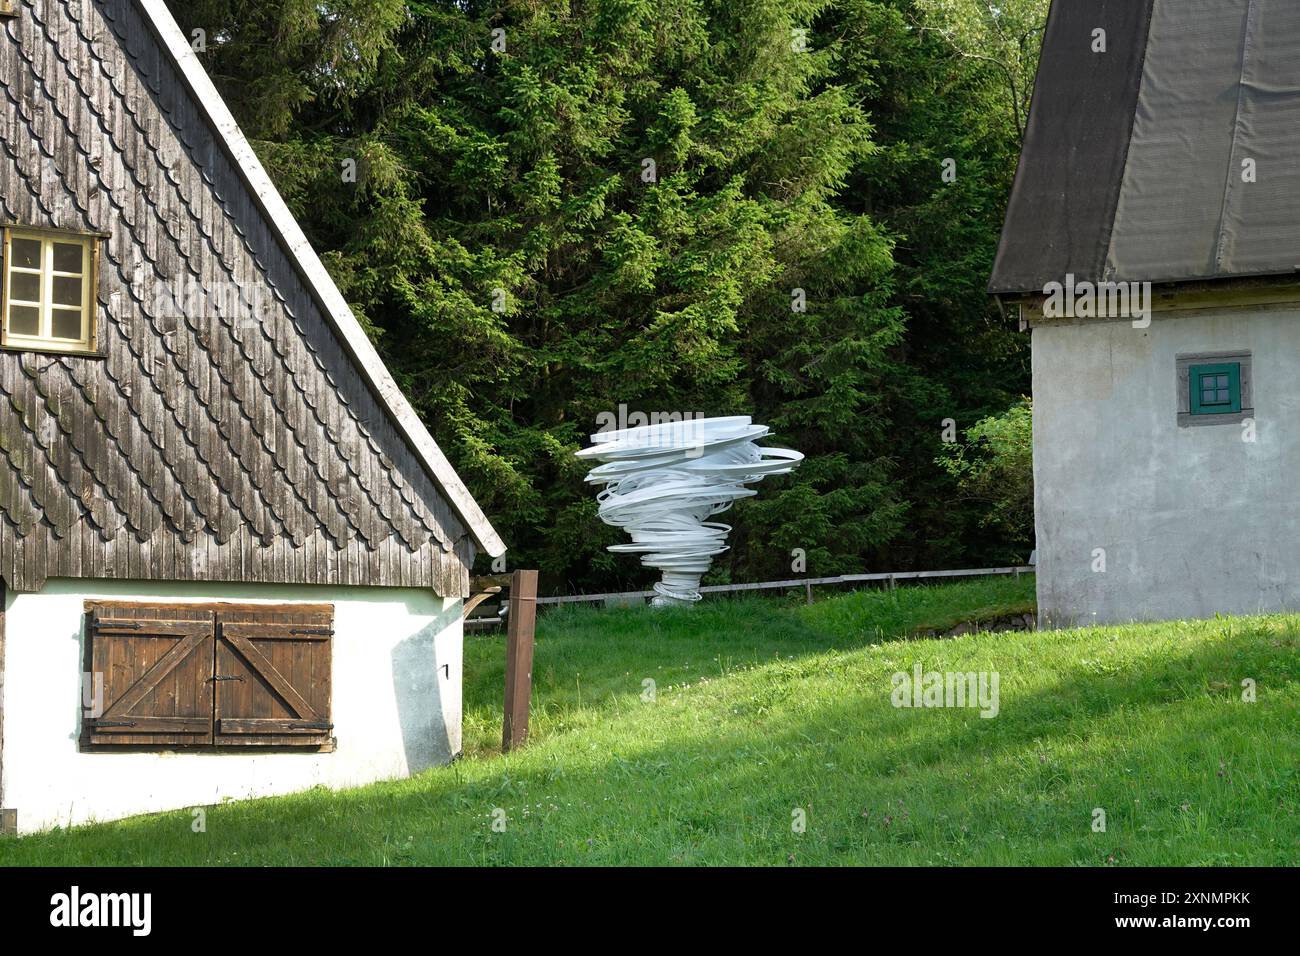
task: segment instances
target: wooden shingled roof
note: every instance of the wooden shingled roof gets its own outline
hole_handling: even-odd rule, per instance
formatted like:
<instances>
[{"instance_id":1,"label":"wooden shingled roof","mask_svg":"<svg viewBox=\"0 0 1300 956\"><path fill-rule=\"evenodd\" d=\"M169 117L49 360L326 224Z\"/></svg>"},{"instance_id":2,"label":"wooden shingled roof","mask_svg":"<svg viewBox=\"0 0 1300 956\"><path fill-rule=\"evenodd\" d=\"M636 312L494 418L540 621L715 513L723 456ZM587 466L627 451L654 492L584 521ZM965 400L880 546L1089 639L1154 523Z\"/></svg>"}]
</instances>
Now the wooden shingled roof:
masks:
<instances>
[{"instance_id":1,"label":"wooden shingled roof","mask_svg":"<svg viewBox=\"0 0 1300 956\"><path fill-rule=\"evenodd\" d=\"M0 20L0 223L103 234L98 295L98 357L0 351L0 573L15 590L38 590L49 577L232 581L431 587L445 596L465 596L475 550L501 554L505 548L398 389L256 159L161 0L21 0L17 16Z\"/></svg>"}]
</instances>

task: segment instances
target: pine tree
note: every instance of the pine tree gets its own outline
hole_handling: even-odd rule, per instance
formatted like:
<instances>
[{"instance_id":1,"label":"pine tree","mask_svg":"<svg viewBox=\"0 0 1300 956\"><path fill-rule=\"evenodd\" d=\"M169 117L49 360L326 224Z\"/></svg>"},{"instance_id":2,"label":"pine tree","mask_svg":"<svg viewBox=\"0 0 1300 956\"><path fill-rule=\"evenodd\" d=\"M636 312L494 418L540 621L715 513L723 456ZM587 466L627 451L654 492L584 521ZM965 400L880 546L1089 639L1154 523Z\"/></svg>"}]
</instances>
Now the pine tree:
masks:
<instances>
[{"instance_id":1,"label":"pine tree","mask_svg":"<svg viewBox=\"0 0 1300 956\"><path fill-rule=\"evenodd\" d=\"M638 566L604 551L619 533L600 525L575 452L603 413L629 410L753 415L810 458L794 476L764 483L760 497L734 510L734 550L717 565L716 576L746 579L788 573L792 549L804 549L811 574L933 558L917 516L939 526L953 561L988 544L975 516L945 516L928 501L953 483L935 463L940 411L970 423L1005 407L1026 385L1022 347L996 319L983 293L1016 149L993 73L915 25L924 14L911 0L598 0L594 3L352 0L188 0L174 9L185 28L207 30L205 60L278 184L414 403L511 546L513 563L542 567L552 589L602 588L642 580ZM951 190L928 172L956 156L960 187Z\"/></svg>"}]
</instances>

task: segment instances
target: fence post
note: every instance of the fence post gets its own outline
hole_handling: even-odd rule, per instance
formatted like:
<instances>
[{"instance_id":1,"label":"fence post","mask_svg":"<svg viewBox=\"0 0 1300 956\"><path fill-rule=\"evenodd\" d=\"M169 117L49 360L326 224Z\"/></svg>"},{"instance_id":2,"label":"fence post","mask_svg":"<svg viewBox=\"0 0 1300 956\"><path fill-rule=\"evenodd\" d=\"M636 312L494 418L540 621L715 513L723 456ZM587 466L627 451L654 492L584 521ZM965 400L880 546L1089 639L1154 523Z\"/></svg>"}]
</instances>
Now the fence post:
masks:
<instances>
[{"instance_id":1,"label":"fence post","mask_svg":"<svg viewBox=\"0 0 1300 956\"><path fill-rule=\"evenodd\" d=\"M535 629L537 584L538 572L534 570L518 570L513 573L509 599L509 610L507 620L507 653L505 677L505 697L502 748L507 752L524 744L527 738L530 706Z\"/></svg>"}]
</instances>

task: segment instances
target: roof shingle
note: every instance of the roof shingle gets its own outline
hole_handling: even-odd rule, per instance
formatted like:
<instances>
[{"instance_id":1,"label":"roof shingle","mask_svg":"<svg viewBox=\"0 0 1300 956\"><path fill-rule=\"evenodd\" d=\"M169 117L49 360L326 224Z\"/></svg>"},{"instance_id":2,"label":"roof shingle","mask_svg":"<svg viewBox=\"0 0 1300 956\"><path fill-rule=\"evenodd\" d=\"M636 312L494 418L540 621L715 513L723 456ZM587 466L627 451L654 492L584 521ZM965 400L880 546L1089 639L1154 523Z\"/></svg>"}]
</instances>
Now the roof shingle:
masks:
<instances>
[{"instance_id":1,"label":"roof shingle","mask_svg":"<svg viewBox=\"0 0 1300 956\"><path fill-rule=\"evenodd\" d=\"M7 352L0 358L0 571L15 590L38 589L48 576L113 577L429 586L448 596L465 594L476 538L407 438L390 402L375 392L292 251L251 191L243 170L153 31L146 4L122 0L78 4L28 0L20 16L0 22L0 219L15 224L103 234L97 324L103 358Z\"/></svg>"}]
</instances>

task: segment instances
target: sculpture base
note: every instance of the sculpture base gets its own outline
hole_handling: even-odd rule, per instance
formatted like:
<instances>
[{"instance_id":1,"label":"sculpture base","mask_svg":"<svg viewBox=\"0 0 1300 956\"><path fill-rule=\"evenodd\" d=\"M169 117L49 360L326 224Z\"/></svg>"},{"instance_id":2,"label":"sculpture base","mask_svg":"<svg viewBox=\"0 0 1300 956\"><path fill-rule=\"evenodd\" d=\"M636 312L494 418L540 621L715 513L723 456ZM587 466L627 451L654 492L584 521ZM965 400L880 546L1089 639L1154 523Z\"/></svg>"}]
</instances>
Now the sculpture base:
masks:
<instances>
[{"instance_id":1,"label":"sculpture base","mask_svg":"<svg viewBox=\"0 0 1300 956\"><path fill-rule=\"evenodd\" d=\"M651 607L690 607L701 600L702 596L698 590L701 575L683 575L679 573L665 572L662 580L654 585L654 595L650 601Z\"/></svg>"}]
</instances>

